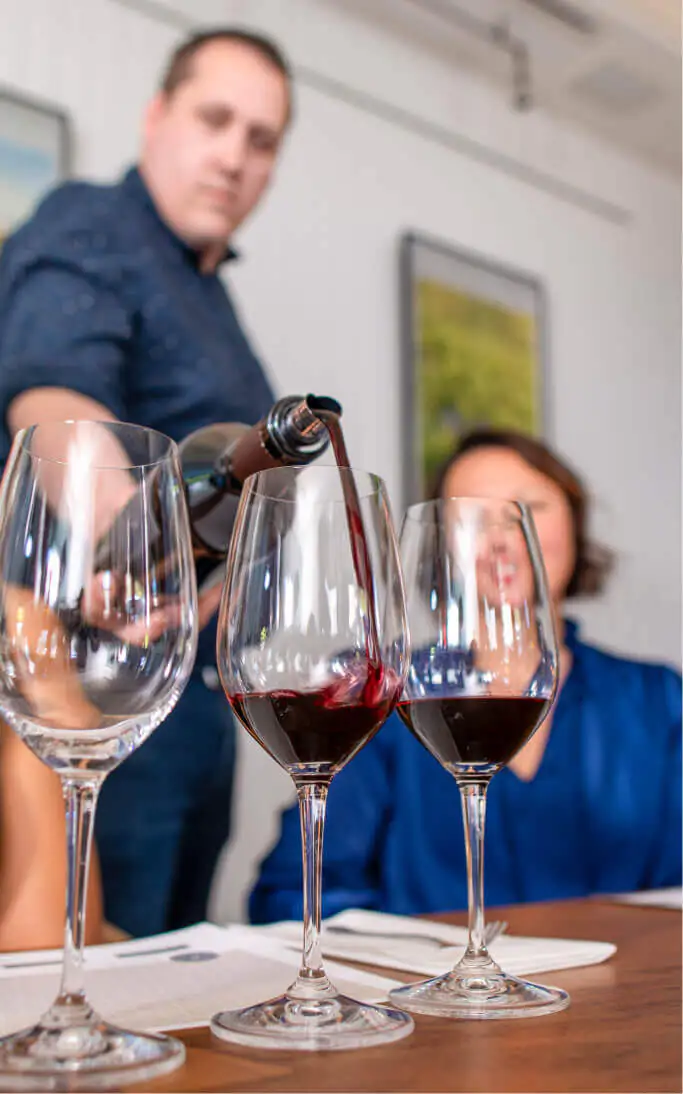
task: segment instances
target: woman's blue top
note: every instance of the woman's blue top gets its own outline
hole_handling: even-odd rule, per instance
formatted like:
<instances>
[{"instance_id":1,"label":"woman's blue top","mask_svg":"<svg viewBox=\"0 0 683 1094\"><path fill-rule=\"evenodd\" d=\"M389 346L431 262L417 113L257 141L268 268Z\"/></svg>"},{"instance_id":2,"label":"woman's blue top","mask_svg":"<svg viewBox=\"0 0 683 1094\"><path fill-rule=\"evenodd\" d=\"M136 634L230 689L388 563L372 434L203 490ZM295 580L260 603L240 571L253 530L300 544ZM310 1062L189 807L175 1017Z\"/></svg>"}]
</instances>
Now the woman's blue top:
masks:
<instances>
[{"instance_id":1,"label":"woman's blue top","mask_svg":"<svg viewBox=\"0 0 683 1094\"><path fill-rule=\"evenodd\" d=\"M507 767L491 780L488 796L485 854L486 901L488 905L567 898L682 884L681 678L671 668L613 656L579 641L576 624L567 622L565 640L574 658L555 708L550 736L538 770L532 781L522 781ZM394 714L371 742L334 778L330 789L324 849L323 914L328 916L350 906L412 915L467 907L466 863L459 791L454 781ZM250 900L250 918L258 923L302 917L301 846L297 807L283 812L279 841L264 861Z\"/></svg>"}]
</instances>

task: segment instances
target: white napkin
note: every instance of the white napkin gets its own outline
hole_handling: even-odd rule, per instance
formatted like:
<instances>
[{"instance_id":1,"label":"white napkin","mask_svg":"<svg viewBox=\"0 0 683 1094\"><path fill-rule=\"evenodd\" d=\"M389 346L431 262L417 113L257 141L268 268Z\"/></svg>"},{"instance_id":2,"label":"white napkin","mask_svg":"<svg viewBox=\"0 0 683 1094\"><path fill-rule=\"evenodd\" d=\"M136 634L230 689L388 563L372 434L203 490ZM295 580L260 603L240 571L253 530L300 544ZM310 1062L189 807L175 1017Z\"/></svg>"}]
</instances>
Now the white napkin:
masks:
<instances>
[{"instance_id":1,"label":"white napkin","mask_svg":"<svg viewBox=\"0 0 683 1094\"><path fill-rule=\"evenodd\" d=\"M323 952L327 955L379 966L436 976L446 971L460 958L467 941L467 929L441 923L357 909L350 909L324 921L322 933ZM605 961L615 953L616 945L604 942L547 938L518 937L502 934L490 946L491 955L507 973L523 976L546 971L596 964ZM282 922L264 927L251 929L295 946L301 945L301 923ZM336 933L335 928L344 928L344 932ZM451 944L442 947L438 941Z\"/></svg>"},{"instance_id":2,"label":"white napkin","mask_svg":"<svg viewBox=\"0 0 683 1094\"><path fill-rule=\"evenodd\" d=\"M241 927L222 928L206 923L156 937L85 948L85 986L88 999L105 1019L125 1028L148 1030L178 1029L207 1024L216 1011L251 1005L283 993L295 977L299 962L291 947ZM0 954L0 1036L34 1023L54 999L59 985L61 950ZM362 1001L375 1002L385 999L397 982L331 962L327 969L340 991Z\"/></svg>"},{"instance_id":3,"label":"white napkin","mask_svg":"<svg viewBox=\"0 0 683 1094\"><path fill-rule=\"evenodd\" d=\"M683 906L683 889L679 887L671 887L654 890L617 894L611 898L617 901L630 904L682 910Z\"/></svg>"}]
</instances>

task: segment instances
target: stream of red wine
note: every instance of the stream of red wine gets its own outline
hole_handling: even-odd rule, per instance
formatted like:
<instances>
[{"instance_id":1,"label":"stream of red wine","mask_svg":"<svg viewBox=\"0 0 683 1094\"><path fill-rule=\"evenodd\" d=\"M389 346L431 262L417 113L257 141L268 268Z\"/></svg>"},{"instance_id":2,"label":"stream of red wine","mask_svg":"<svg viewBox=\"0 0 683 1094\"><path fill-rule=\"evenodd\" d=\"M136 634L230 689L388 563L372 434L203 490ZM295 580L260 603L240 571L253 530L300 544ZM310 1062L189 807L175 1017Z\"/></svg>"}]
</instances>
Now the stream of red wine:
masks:
<instances>
[{"instance_id":1,"label":"stream of red wine","mask_svg":"<svg viewBox=\"0 0 683 1094\"><path fill-rule=\"evenodd\" d=\"M338 414L328 410L321 409L316 412L327 428L338 467L349 474L341 474L354 570L358 586L366 593L367 603L366 651L370 665L376 667L381 666L381 655L376 626L376 605L371 562L363 521L359 495L350 464L341 422Z\"/></svg>"}]
</instances>

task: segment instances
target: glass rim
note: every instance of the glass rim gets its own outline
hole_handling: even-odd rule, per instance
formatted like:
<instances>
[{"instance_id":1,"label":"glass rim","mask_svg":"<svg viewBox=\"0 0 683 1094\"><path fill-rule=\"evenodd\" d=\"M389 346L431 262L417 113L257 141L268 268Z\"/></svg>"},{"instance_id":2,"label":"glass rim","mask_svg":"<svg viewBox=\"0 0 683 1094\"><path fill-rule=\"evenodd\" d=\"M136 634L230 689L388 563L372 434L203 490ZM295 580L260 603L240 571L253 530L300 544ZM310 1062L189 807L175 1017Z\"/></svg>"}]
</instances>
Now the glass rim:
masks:
<instances>
[{"instance_id":1,"label":"glass rim","mask_svg":"<svg viewBox=\"0 0 683 1094\"><path fill-rule=\"evenodd\" d=\"M374 473L355 467L340 467L335 463L320 463L315 462L306 464L291 464L276 466L255 472L245 478L242 487L242 495L247 493L265 499L294 505L297 499L293 496L283 496L256 488L257 481L272 478L286 480L293 477L294 472L302 473L319 471L334 472L340 479L352 475L358 488L358 477L366 478L367 489L358 489L359 501L370 497L381 496L386 499L386 485L382 477ZM346 504L344 498L332 498L328 497L315 504L342 505Z\"/></svg>"},{"instance_id":2,"label":"glass rim","mask_svg":"<svg viewBox=\"0 0 683 1094\"><path fill-rule=\"evenodd\" d=\"M114 433L126 431L140 436L145 434L155 436L165 443L166 451L157 458L137 462L130 460L116 464L91 463L91 468L100 471L144 471L178 459L178 445L170 436L154 428L133 423L107 419L59 419L34 423L17 431L13 441L32 461L64 467L68 466L69 459L39 454L32 451L28 445L28 439L40 430L44 430L48 427L85 425L90 426L105 426Z\"/></svg>"},{"instance_id":3,"label":"glass rim","mask_svg":"<svg viewBox=\"0 0 683 1094\"><path fill-rule=\"evenodd\" d=\"M528 504L518 499L508 498L500 498L482 495L449 495L451 496L429 499L414 503L407 507L404 512L404 519L409 519L418 523L427 512L440 512L448 502L460 502L475 509L487 507L494 503L503 506L510 506L517 510L520 519L528 519L532 513Z\"/></svg>"}]
</instances>

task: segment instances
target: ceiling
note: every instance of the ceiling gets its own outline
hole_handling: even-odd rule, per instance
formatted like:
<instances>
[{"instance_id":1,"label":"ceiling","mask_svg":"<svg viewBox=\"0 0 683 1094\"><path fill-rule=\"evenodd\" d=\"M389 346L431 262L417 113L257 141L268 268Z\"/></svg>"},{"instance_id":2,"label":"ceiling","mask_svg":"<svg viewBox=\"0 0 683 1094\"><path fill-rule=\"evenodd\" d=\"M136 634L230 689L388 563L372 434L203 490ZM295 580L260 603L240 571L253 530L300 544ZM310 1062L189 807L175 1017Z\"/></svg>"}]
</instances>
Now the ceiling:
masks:
<instances>
[{"instance_id":1,"label":"ceiling","mask_svg":"<svg viewBox=\"0 0 683 1094\"><path fill-rule=\"evenodd\" d=\"M441 58L493 81L508 98L513 110L524 100L525 65L529 75L529 109L539 106L567 117L641 159L681 176L681 0L329 0L401 37L407 37ZM517 98L512 74L516 72L521 95Z\"/></svg>"}]
</instances>

